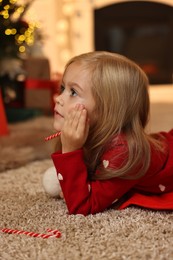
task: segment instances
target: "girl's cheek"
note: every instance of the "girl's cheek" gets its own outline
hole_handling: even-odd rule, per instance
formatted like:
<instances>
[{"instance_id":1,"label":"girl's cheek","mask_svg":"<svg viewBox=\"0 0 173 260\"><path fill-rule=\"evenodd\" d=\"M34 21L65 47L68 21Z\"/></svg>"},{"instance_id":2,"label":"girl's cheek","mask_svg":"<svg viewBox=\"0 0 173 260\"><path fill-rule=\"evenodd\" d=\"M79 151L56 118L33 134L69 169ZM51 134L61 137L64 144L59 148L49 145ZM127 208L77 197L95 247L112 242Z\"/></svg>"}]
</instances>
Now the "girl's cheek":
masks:
<instances>
[{"instance_id":1,"label":"girl's cheek","mask_svg":"<svg viewBox=\"0 0 173 260\"><path fill-rule=\"evenodd\" d=\"M77 104L79 104L79 102L73 102L73 104L71 104L68 108L65 113L66 116L70 114L68 113L72 113L70 112L75 109Z\"/></svg>"}]
</instances>

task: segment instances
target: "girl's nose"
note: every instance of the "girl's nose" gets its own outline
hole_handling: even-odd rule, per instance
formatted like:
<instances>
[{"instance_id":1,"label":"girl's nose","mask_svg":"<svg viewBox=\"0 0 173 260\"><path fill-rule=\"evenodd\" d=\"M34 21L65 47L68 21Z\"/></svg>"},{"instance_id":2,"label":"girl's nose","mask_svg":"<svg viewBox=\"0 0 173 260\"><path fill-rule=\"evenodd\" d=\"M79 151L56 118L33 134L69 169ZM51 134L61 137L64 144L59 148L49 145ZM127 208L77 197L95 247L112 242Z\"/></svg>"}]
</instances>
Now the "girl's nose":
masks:
<instances>
[{"instance_id":1,"label":"girl's nose","mask_svg":"<svg viewBox=\"0 0 173 260\"><path fill-rule=\"evenodd\" d=\"M55 94L54 93L53 100L55 104L57 101L57 96L59 95Z\"/></svg>"},{"instance_id":2,"label":"girl's nose","mask_svg":"<svg viewBox=\"0 0 173 260\"><path fill-rule=\"evenodd\" d=\"M61 94L55 94L53 98L55 103L62 105L63 105L63 100Z\"/></svg>"}]
</instances>

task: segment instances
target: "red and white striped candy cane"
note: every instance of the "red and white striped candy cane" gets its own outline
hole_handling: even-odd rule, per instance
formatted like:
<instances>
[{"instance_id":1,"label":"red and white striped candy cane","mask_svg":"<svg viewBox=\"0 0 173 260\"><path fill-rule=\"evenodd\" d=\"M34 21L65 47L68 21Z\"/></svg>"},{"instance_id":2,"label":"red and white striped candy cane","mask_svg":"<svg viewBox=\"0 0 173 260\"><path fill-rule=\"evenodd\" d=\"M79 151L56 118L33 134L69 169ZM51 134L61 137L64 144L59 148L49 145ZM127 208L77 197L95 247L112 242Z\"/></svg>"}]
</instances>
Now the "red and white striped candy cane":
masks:
<instances>
[{"instance_id":1,"label":"red and white striped candy cane","mask_svg":"<svg viewBox=\"0 0 173 260\"><path fill-rule=\"evenodd\" d=\"M47 232L51 233L57 236L61 235L60 231L59 230L47 229Z\"/></svg>"},{"instance_id":2,"label":"red and white striped candy cane","mask_svg":"<svg viewBox=\"0 0 173 260\"><path fill-rule=\"evenodd\" d=\"M18 230L6 228L2 228L4 229L0 229L1 232L11 234L22 234L32 237L42 238L44 239L53 237L57 238L61 237L61 232L57 230L55 230L47 229L47 231L51 234L38 233L25 231L23 230Z\"/></svg>"},{"instance_id":3,"label":"red and white striped candy cane","mask_svg":"<svg viewBox=\"0 0 173 260\"><path fill-rule=\"evenodd\" d=\"M47 137L45 137L45 141L48 141L52 139L58 137L56 136L60 136L61 132L57 132L57 133L51 135Z\"/></svg>"}]
</instances>

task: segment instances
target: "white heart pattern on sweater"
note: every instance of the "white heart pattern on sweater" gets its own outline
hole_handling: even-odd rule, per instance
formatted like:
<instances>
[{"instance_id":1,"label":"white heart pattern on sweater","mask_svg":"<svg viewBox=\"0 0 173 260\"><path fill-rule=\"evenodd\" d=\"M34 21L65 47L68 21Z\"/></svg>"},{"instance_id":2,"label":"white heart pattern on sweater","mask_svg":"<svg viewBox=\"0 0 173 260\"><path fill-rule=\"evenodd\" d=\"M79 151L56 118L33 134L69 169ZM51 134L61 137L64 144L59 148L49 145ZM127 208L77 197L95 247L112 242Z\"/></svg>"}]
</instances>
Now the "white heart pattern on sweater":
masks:
<instances>
[{"instance_id":1,"label":"white heart pattern on sweater","mask_svg":"<svg viewBox=\"0 0 173 260\"><path fill-rule=\"evenodd\" d=\"M57 178L58 176L58 180L63 180L63 177L61 173L58 173Z\"/></svg>"},{"instance_id":2,"label":"white heart pattern on sweater","mask_svg":"<svg viewBox=\"0 0 173 260\"><path fill-rule=\"evenodd\" d=\"M103 164L104 168L107 168L109 164L109 161L107 160L103 160Z\"/></svg>"},{"instance_id":3,"label":"white heart pattern on sweater","mask_svg":"<svg viewBox=\"0 0 173 260\"><path fill-rule=\"evenodd\" d=\"M166 187L164 185L160 184L159 183L159 188L163 193L165 191Z\"/></svg>"}]
</instances>

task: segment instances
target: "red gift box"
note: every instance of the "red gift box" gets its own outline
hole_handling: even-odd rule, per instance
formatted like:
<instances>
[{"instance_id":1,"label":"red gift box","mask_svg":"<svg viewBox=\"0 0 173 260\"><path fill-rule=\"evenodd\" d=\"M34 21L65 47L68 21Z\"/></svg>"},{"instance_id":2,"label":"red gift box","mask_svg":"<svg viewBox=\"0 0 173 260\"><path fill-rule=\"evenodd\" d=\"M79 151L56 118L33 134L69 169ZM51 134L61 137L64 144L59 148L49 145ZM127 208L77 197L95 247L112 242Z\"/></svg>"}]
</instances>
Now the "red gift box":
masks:
<instances>
[{"instance_id":1,"label":"red gift box","mask_svg":"<svg viewBox=\"0 0 173 260\"><path fill-rule=\"evenodd\" d=\"M58 80L49 80L27 79L25 83L25 106L28 108L37 108L41 109L45 111L52 111L54 107L54 102L53 97L59 90L60 85L60 81Z\"/></svg>"},{"instance_id":2,"label":"red gift box","mask_svg":"<svg viewBox=\"0 0 173 260\"><path fill-rule=\"evenodd\" d=\"M0 136L5 135L7 135L9 133L8 129L6 116L3 102L1 93L1 89L0 91Z\"/></svg>"}]
</instances>

